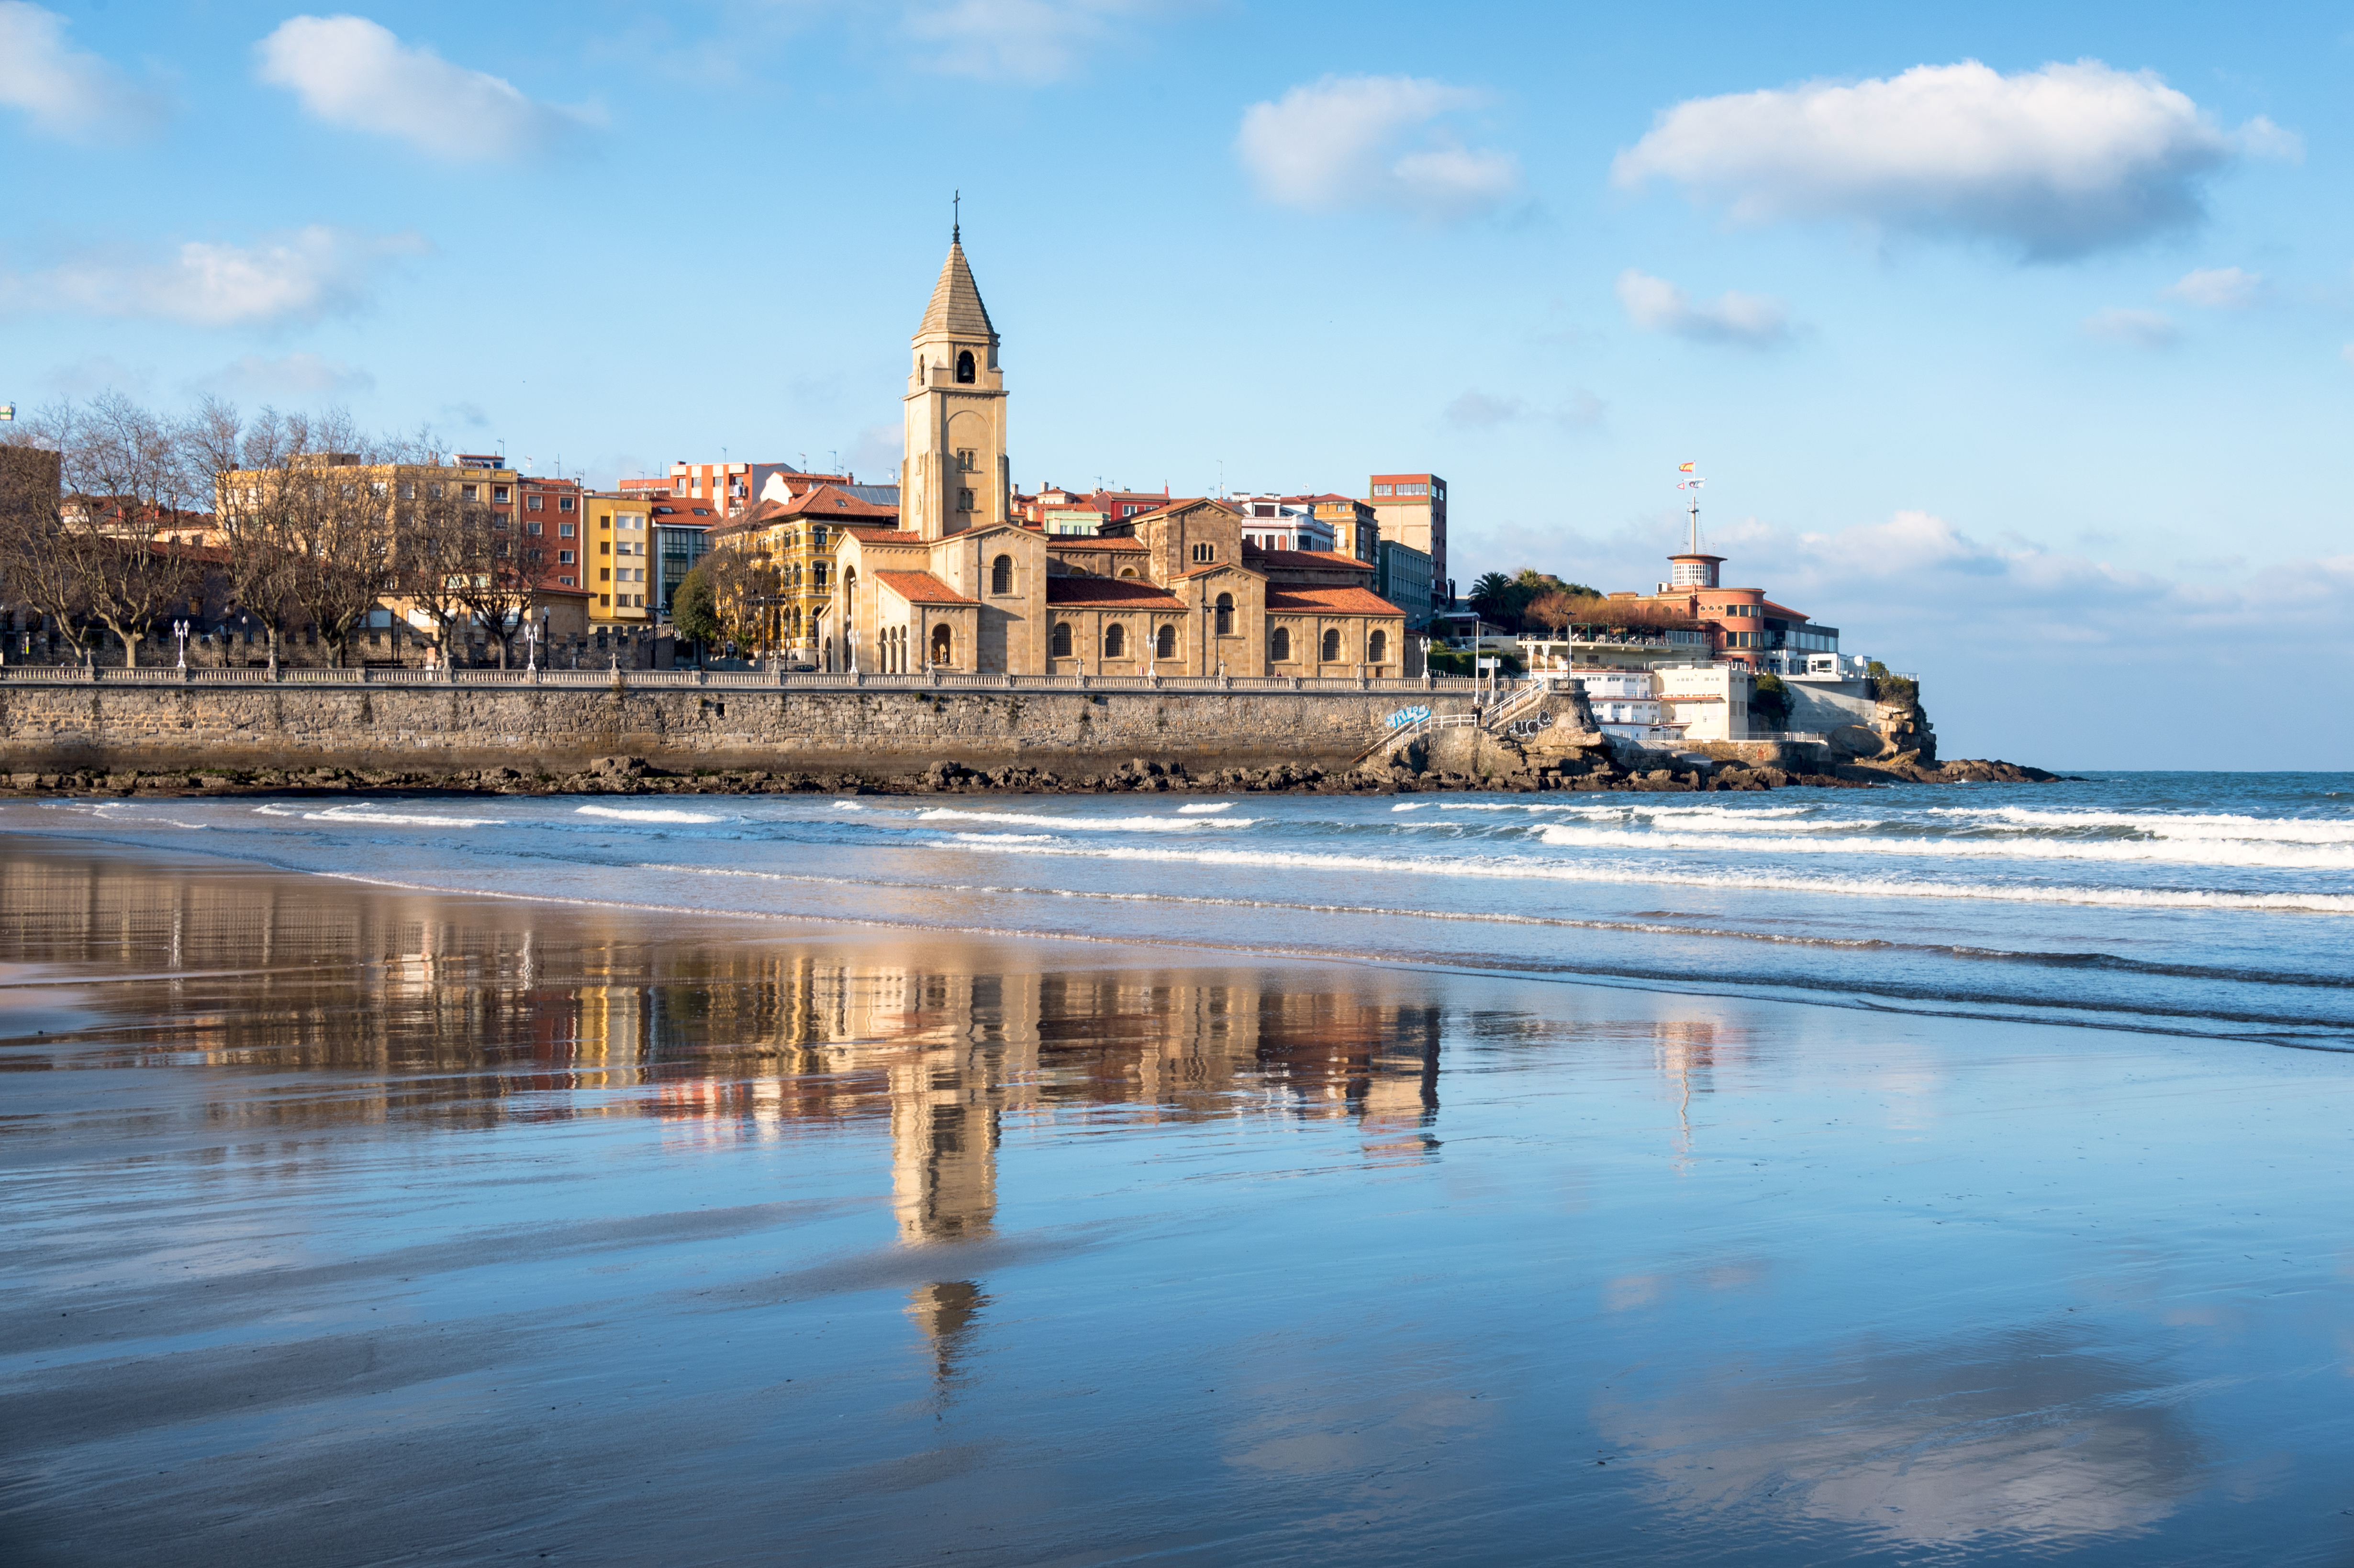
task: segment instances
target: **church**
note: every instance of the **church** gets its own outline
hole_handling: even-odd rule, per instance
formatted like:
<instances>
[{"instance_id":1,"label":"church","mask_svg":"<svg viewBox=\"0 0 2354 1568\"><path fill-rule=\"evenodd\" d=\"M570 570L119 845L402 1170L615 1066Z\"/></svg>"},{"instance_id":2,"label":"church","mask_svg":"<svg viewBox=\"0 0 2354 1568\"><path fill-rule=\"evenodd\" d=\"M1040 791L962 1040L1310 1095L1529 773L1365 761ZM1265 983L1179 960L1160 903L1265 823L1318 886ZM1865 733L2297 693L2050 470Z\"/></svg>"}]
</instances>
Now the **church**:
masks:
<instances>
[{"instance_id":1,"label":"church","mask_svg":"<svg viewBox=\"0 0 2354 1568\"><path fill-rule=\"evenodd\" d=\"M1338 553L1264 548L1246 535L1243 511L1216 498L1173 499L1149 512L1107 523L1099 535L1050 535L1017 511L1008 453L1008 396L996 333L962 249L957 233L914 339L904 407L905 438L898 512L819 495L830 562L816 576L831 592L809 618L803 645L824 668L881 673L942 672L1022 674L1393 677L1422 674L1420 642L1407 635L1404 612L1374 593L1373 565ZM732 541L759 550L764 529L755 524Z\"/></svg>"}]
</instances>

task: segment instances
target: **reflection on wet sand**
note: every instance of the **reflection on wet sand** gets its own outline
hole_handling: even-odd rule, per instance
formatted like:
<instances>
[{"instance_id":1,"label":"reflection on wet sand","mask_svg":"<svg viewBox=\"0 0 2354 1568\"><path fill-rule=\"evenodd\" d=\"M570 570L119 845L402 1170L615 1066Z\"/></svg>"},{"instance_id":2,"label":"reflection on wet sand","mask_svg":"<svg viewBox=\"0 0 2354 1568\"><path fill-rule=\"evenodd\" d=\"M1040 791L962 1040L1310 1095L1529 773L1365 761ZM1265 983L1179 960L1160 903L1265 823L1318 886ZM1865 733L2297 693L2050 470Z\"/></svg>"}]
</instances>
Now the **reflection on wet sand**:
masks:
<instances>
[{"instance_id":1,"label":"reflection on wet sand","mask_svg":"<svg viewBox=\"0 0 2354 1568\"><path fill-rule=\"evenodd\" d=\"M0 1427L26 1519L97 1561L367 1561L395 1539L457 1560L807 1561L1532 1562L1806 1563L2052 1556L2197 1531L2235 1541L2210 1425L2226 1404L2302 1507L2334 1481L2346 1425L2308 1380L2338 1377L2346 1275L2256 1277L2256 1232L2289 1255L2275 1189L2327 1192L2330 1061L2296 1063L2309 1103L2246 1067L2217 1074L2282 1126L2256 1178L2226 1138L2209 1184L2235 1206L2178 1235L2146 1170L2077 1147L2093 1123L2173 1152L2209 1134L2113 1088L2158 1059L2072 1037L2059 1078L1972 1078L1980 1037L1809 1012L1705 998L1140 949L893 936L430 895L20 842L0 858L0 1017L35 1021L0 1039L0 1172L19 1178L0 1303ZM2176 1296L2237 1289L2245 1338L2285 1346L2270 1383L2179 1307L2078 1314L2047 1282L2120 1267L2177 1266ZM2105 1120L2017 1086L2061 1082ZM111 1507L131 1488L177 1533ZM348 1551L307 1552L325 1520L348 1531ZM2304 1409L2301 1446L2271 1435Z\"/></svg>"}]
</instances>

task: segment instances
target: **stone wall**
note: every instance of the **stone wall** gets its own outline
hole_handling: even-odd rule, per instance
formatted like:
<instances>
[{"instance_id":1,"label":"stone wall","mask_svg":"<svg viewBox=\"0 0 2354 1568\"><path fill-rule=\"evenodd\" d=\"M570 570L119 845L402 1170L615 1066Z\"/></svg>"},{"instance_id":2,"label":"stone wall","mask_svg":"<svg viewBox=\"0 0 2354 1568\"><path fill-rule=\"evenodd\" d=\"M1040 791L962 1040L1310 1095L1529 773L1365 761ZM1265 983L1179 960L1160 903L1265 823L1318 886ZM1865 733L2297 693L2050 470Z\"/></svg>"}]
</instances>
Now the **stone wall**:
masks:
<instances>
[{"instance_id":1,"label":"stone wall","mask_svg":"<svg viewBox=\"0 0 2354 1568\"><path fill-rule=\"evenodd\" d=\"M137 685L64 679L55 683L12 680L0 686L0 772L50 773L72 770L286 770L327 768L425 774L507 767L535 777L577 773L597 757L634 756L664 771L748 769L907 775L943 760L981 769L1017 766L1081 773L1136 758L1204 768L1348 765L1381 736L1403 704L1443 713L1469 711L1469 694L1361 691L1017 690L478 685Z\"/></svg>"}]
</instances>

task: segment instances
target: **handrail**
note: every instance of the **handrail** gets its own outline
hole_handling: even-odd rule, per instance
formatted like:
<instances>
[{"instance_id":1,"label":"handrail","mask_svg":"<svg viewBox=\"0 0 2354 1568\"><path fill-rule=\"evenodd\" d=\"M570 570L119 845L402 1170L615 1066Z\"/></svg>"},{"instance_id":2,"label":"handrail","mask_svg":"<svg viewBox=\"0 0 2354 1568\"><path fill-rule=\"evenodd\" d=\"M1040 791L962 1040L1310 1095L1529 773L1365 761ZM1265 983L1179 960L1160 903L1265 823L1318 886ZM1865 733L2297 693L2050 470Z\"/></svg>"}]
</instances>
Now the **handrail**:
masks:
<instances>
[{"instance_id":1,"label":"handrail","mask_svg":"<svg viewBox=\"0 0 2354 1568\"><path fill-rule=\"evenodd\" d=\"M705 687L808 691L905 690L978 692L1013 690L1279 694L1462 693L1473 689L1473 680L1460 677L1270 677L1117 674L1016 675L948 672L884 674L842 672L649 670L599 668L563 670L281 666L278 671L250 667L86 666L79 664L0 664L0 684L252 686L272 684L508 688L516 686L672 688Z\"/></svg>"}]
</instances>

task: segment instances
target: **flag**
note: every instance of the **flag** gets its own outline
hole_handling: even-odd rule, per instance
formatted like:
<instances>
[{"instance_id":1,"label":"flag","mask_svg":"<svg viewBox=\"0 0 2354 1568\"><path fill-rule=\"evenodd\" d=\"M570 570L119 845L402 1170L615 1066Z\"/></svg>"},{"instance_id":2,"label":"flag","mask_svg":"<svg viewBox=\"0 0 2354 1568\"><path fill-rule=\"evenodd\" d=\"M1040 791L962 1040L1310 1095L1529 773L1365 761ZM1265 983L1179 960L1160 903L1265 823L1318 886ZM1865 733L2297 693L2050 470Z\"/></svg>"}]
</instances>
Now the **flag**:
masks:
<instances>
[{"instance_id":1,"label":"flag","mask_svg":"<svg viewBox=\"0 0 2354 1568\"><path fill-rule=\"evenodd\" d=\"M1695 463L1691 461L1687 461L1680 464L1678 471L1684 473L1692 473L1695 469Z\"/></svg>"}]
</instances>

